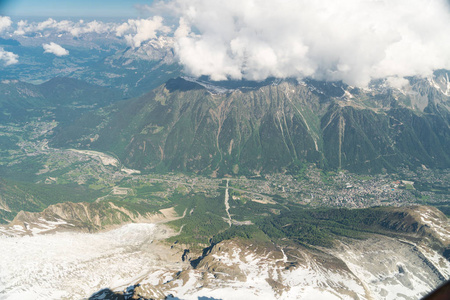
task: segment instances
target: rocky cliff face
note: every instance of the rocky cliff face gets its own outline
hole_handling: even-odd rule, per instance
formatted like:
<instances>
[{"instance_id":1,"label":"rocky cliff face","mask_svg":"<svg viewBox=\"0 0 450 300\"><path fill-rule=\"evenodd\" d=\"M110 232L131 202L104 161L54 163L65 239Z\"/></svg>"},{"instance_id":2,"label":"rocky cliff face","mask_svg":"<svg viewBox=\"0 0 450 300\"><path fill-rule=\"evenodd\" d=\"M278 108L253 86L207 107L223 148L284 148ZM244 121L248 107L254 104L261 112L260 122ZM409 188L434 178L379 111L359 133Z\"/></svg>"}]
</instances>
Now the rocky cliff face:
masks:
<instances>
[{"instance_id":1,"label":"rocky cliff face","mask_svg":"<svg viewBox=\"0 0 450 300\"><path fill-rule=\"evenodd\" d=\"M211 297L215 299L232 299L244 297L248 299L315 299L319 298L334 299L397 299L401 297L408 299L418 299L450 277L450 263L429 247L386 237L377 236L363 241L343 240L334 249L317 249L289 246L279 246L265 247L236 240L223 242L214 246L195 268L182 271L169 281L155 286L143 284L135 293L145 298L165 299L152 291L165 291L164 295L171 294L184 299L196 299L196 297Z\"/></svg>"}]
</instances>

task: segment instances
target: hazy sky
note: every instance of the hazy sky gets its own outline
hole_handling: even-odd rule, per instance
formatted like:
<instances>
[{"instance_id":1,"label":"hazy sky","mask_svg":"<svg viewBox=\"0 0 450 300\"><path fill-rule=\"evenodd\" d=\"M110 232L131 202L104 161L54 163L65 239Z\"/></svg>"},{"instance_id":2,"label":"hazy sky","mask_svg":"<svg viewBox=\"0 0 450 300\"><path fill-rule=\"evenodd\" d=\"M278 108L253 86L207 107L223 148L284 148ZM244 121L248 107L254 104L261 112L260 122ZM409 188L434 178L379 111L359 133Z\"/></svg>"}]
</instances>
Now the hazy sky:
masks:
<instances>
[{"instance_id":1,"label":"hazy sky","mask_svg":"<svg viewBox=\"0 0 450 300\"><path fill-rule=\"evenodd\" d=\"M139 16L139 12L134 5L139 4L151 4L153 0L0 0L0 15L18 16L49 17L135 17Z\"/></svg>"},{"instance_id":2,"label":"hazy sky","mask_svg":"<svg viewBox=\"0 0 450 300\"><path fill-rule=\"evenodd\" d=\"M408 82L403 77L419 75L429 78L435 69L450 69L450 8L448 0L225 0L25 0L0 0L0 32L12 36L30 35L34 32L58 31L78 37L84 34L112 35L116 38L123 38L133 49L166 35L164 44L172 48L187 74L197 77L205 75L214 80L236 79L263 80L268 77L287 78L299 78L310 77L321 80L340 81L356 86L367 86L372 79L387 78L391 83L399 86ZM47 51L61 56L70 55L56 45L47 43ZM18 58L11 53L3 52L3 59L12 65ZM99 20L103 17L123 17L120 21ZM31 20L26 16L45 17L39 21ZM21 16L22 20L8 17ZM74 17L70 22L63 18ZM87 18L97 18L89 22ZM77 17L85 20L80 22Z\"/></svg>"}]
</instances>

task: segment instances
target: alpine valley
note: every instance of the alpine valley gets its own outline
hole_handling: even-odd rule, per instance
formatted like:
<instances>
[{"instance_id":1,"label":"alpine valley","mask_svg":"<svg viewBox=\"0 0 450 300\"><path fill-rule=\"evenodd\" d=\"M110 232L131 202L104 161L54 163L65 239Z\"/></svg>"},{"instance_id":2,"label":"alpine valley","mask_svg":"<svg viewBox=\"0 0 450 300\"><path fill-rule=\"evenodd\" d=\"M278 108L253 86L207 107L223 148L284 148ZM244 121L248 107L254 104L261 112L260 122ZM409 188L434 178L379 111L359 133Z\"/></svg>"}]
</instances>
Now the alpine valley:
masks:
<instances>
[{"instance_id":1,"label":"alpine valley","mask_svg":"<svg viewBox=\"0 0 450 300\"><path fill-rule=\"evenodd\" d=\"M450 278L450 70L439 70L429 77L412 76L396 88L386 79L372 80L367 88L352 87L342 82L270 78L263 81L212 81L208 77L185 77L172 49L171 37L154 39L140 47L123 47L115 36L98 44L87 38L74 39L66 46L72 54L65 63L62 57L45 58L39 45L53 35L38 36L36 46L26 34L17 40L1 39L5 51L19 51L27 69L19 65L5 66L0 91L0 299L420 299ZM43 58L34 63L34 55Z\"/></svg>"}]
</instances>

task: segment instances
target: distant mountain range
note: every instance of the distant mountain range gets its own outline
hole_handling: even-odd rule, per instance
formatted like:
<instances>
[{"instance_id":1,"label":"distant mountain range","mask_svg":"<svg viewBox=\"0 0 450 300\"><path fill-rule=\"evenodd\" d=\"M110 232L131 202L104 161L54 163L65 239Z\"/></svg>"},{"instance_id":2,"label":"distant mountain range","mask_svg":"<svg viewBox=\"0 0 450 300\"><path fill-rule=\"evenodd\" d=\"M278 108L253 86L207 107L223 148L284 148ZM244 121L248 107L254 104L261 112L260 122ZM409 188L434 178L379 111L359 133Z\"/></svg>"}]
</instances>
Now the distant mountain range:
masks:
<instances>
[{"instance_id":1,"label":"distant mountain range","mask_svg":"<svg viewBox=\"0 0 450 300\"><path fill-rule=\"evenodd\" d=\"M147 171L180 171L225 174L253 174L294 169L303 163L315 163L323 168L342 169L365 173L392 172L400 167L450 168L450 86L447 71L438 71L433 79L409 78L410 85L401 89L390 88L385 81L376 82L367 89L354 88L344 84L305 80L299 83L293 80L268 80L262 83L234 82L210 82L185 78L173 79L141 97L116 103L104 109L87 113L72 125L60 128L52 143L58 147L91 148L115 153L127 166Z\"/></svg>"},{"instance_id":2,"label":"distant mountain range","mask_svg":"<svg viewBox=\"0 0 450 300\"><path fill-rule=\"evenodd\" d=\"M168 37L161 37L137 48L129 47L121 43L103 39L94 40L88 39L69 39L55 36L45 37L40 36L32 38L21 38L17 40L0 38L0 45L4 50L18 55L18 63L6 66L0 65L1 74L0 80L17 80L32 83L42 83L56 77L69 77L105 87L113 87L121 91L126 98L139 96L164 83L171 78L180 76L182 67L175 61L173 49L173 40ZM49 53L45 53L42 44L50 42L57 38L60 44L68 50L71 54L62 58Z\"/></svg>"},{"instance_id":3,"label":"distant mountain range","mask_svg":"<svg viewBox=\"0 0 450 300\"><path fill-rule=\"evenodd\" d=\"M0 122L17 121L24 121L31 116L40 117L44 117L47 115L42 111L52 111L59 122L66 122L78 118L80 113L85 110L108 105L115 101L123 99L123 95L119 90L90 84L80 80L62 77L57 77L42 84L38 85L17 81L6 80L0 83L0 106L1 110L0 117Z\"/></svg>"}]
</instances>

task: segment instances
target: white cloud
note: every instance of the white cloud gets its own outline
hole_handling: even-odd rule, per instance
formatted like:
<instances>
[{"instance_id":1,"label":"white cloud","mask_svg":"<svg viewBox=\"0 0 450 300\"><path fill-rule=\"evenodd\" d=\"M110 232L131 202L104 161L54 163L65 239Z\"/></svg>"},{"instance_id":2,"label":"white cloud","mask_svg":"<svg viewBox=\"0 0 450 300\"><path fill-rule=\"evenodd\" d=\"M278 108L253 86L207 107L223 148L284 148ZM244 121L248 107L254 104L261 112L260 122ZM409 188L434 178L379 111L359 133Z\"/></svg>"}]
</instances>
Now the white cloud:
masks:
<instances>
[{"instance_id":1,"label":"white cloud","mask_svg":"<svg viewBox=\"0 0 450 300\"><path fill-rule=\"evenodd\" d=\"M1 32L7 29L11 26L13 22L12 22L10 17L6 16L0 16L0 32Z\"/></svg>"},{"instance_id":2,"label":"white cloud","mask_svg":"<svg viewBox=\"0 0 450 300\"><path fill-rule=\"evenodd\" d=\"M19 57L18 55L11 52L6 51L2 48L0 46L0 61L2 61L5 66L13 65L14 64L18 63L18 59Z\"/></svg>"},{"instance_id":3,"label":"white cloud","mask_svg":"<svg viewBox=\"0 0 450 300\"><path fill-rule=\"evenodd\" d=\"M41 22L36 25L36 31L40 31L44 30L48 28L56 28L58 26L58 22L51 18L50 18L45 21Z\"/></svg>"},{"instance_id":4,"label":"white cloud","mask_svg":"<svg viewBox=\"0 0 450 300\"><path fill-rule=\"evenodd\" d=\"M175 34L176 42L175 51L186 72L193 76L208 75L214 80L247 78L253 80L262 80L268 77L294 77L301 78L307 76L323 80L341 80L351 85L366 86L371 79L387 77L398 78L415 75L430 76L433 70L440 68L450 69L450 13L447 0L344 0L340 1L330 0L313 1L303 0L172 0L168 2L156 2L154 10L175 12L179 20ZM126 37L135 46L139 46L143 35ZM144 38L152 38L152 27L141 31L149 34Z\"/></svg>"},{"instance_id":5,"label":"white cloud","mask_svg":"<svg viewBox=\"0 0 450 300\"><path fill-rule=\"evenodd\" d=\"M407 79L400 77L387 77L386 80L387 84L392 87L394 88L401 89L407 86L409 86L409 82Z\"/></svg>"},{"instance_id":6,"label":"white cloud","mask_svg":"<svg viewBox=\"0 0 450 300\"><path fill-rule=\"evenodd\" d=\"M155 16L147 19L131 19L126 22L121 24L112 22L108 23L98 21L84 22L82 19L76 22L68 20L57 21L51 18L41 22L30 22L26 20L18 21L13 35L30 38L40 38L51 39L64 36L64 38L76 37L82 40L86 38L91 41L97 38L105 38L109 40L115 39L119 42L125 42L130 46L134 48L139 48L143 44L153 40L157 40L159 36L166 36L172 30L163 24L163 18L159 16Z\"/></svg>"},{"instance_id":7,"label":"white cloud","mask_svg":"<svg viewBox=\"0 0 450 300\"><path fill-rule=\"evenodd\" d=\"M49 53L53 54L57 56L64 56L69 54L69 51L65 49L59 45L53 42L48 43L50 44L44 44L42 45L45 51L43 52L45 53Z\"/></svg>"},{"instance_id":8,"label":"white cloud","mask_svg":"<svg viewBox=\"0 0 450 300\"><path fill-rule=\"evenodd\" d=\"M75 36L79 36L81 34L92 33L103 34L108 33L114 30L115 24L107 24L95 20L87 23L85 23L82 21L77 24L78 26L73 27L72 29L68 30L71 34Z\"/></svg>"},{"instance_id":9,"label":"white cloud","mask_svg":"<svg viewBox=\"0 0 450 300\"><path fill-rule=\"evenodd\" d=\"M42 22L34 22L30 23L26 20L22 20L17 23L17 28L14 33L16 35L25 35L29 33L33 33L40 32L40 33L47 32L48 34L53 33L68 33L73 36L77 37L83 34L92 33L103 34L107 34L114 31L118 24L112 23L105 23L95 20L87 23L82 20L75 22L67 20L57 21L51 18L50 18Z\"/></svg>"},{"instance_id":10,"label":"white cloud","mask_svg":"<svg viewBox=\"0 0 450 300\"><path fill-rule=\"evenodd\" d=\"M153 39L157 38L157 32L168 33L171 29L163 25L163 18L159 16L156 16L151 19L131 19L126 23L122 24L116 28L116 36L125 36L127 43L131 46L135 48L140 47L143 42ZM130 32L129 34L125 35L126 32Z\"/></svg>"},{"instance_id":11,"label":"white cloud","mask_svg":"<svg viewBox=\"0 0 450 300\"><path fill-rule=\"evenodd\" d=\"M348 84L356 86L366 86L372 78L392 78L388 81L394 85L400 85L405 82L402 78L415 75L430 76L435 69L443 68L450 69L450 13L447 0L390 0L323 0L319 1L297 0L169 0L156 2L151 6L145 6L146 12L164 15L145 19L131 19L121 24L96 21L89 22L49 19L39 23L23 21L16 23L15 34L30 37L45 38L41 43L61 37L79 37L77 43L104 37L123 41L133 48L139 48L164 36L174 39L174 48L178 61L184 65L185 72L193 76L208 75L214 80L235 79L263 80L268 77L292 77L297 78L310 77L321 80L341 80Z\"/></svg>"},{"instance_id":12,"label":"white cloud","mask_svg":"<svg viewBox=\"0 0 450 300\"><path fill-rule=\"evenodd\" d=\"M29 23L25 20L20 20L17 24L17 28L14 32L14 35L25 35L26 33L25 28L28 24Z\"/></svg>"}]
</instances>

